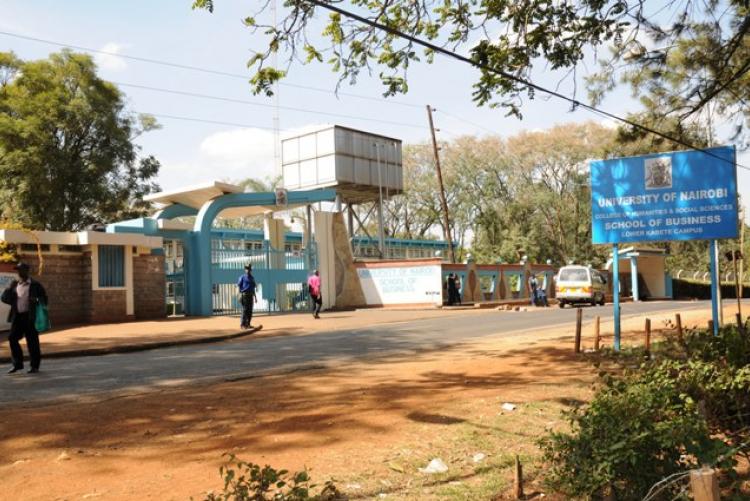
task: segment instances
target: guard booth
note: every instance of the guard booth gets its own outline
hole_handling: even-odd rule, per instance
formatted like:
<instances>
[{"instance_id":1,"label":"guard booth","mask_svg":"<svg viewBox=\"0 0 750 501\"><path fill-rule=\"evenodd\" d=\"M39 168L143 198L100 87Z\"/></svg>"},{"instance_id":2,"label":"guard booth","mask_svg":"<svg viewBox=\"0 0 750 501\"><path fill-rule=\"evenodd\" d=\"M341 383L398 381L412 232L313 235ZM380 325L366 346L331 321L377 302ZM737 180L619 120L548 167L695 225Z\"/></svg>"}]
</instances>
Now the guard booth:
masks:
<instances>
[{"instance_id":1,"label":"guard booth","mask_svg":"<svg viewBox=\"0 0 750 501\"><path fill-rule=\"evenodd\" d=\"M632 297L633 301L640 301L646 299L672 299L672 278L666 271L666 251L662 249L643 247L628 247L619 250L620 295L627 297ZM606 270L610 276L612 272L613 258L611 254L606 266ZM609 292L612 293L612 280L608 280Z\"/></svg>"},{"instance_id":2,"label":"guard booth","mask_svg":"<svg viewBox=\"0 0 750 501\"><path fill-rule=\"evenodd\" d=\"M331 189L269 193L245 193L240 186L216 182L155 194L145 198L159 208L153 216L110 224L106 230L111 233L137 233L162 237L165 243L164 250L167 282L166 291L168 313L206 316L236 314L241 310L236 291L236 283L246 264L252 264L254 275L258 284L258 310L267 312L288 311L307 307L305 284L310 273L317 265L317 249L311 237L309 223L303 238L303 243L296 248L286 246L284 220L274 218L275 213L335 199L336 193ZM212 227L218 216L233 218L262 216L264 225L261 239L251 230L236 231Z\"/></svg>"}]
</instances>

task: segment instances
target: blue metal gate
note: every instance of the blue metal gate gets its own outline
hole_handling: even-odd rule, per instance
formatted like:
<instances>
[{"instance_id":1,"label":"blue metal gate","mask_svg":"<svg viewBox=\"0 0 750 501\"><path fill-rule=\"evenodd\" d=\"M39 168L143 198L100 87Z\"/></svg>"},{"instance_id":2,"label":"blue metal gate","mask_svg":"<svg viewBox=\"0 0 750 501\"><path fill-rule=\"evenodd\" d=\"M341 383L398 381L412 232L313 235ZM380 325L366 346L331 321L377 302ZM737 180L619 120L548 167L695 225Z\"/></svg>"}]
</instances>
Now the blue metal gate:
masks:
<instances>
[{"instance_id":1,"label":"blue metal gate","mask_svg":"<svg viewBox=\"0 0 750 501\"><path fill-rule=\"evenodd\" d=\"M244 266L251 263L253 274L258 285L257 294L258 301L255 306L255 311L268 312L285 312L307 310L310 306L306 284L308 277L317 266L317 253L314 243L301 250L278 250L271 247L268 241L264 241L262 248L246 249L222 249L220 245L212 246L211 261L212 293L212 311L214 315L235 315L241 313L237 283L238 279L244 272Z\"/></svg>"}]
</instances>

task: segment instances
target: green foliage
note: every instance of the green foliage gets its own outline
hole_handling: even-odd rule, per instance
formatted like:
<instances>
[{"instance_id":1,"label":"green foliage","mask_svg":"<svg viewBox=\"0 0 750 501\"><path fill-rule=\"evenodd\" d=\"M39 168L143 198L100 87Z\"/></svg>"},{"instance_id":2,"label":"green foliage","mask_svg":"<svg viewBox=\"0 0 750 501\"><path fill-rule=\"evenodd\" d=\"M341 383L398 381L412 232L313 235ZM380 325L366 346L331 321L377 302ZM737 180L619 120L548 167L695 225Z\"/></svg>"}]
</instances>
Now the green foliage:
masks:
<instances>
[{"instance_id":1,"label":"green foliage","mask_svg":"<svg viewBox=\"0 0 750 501\"><path fill-rule=\"evenodd\" d=\"M591 403L568 414L572 427L571 432L555 432L542 439L541 444L549 468L546 480L550 487L569 496L594 497L610 492L619 500L642 499L655 483L669 475L705 465L723 468L728 487L736 487L735 456L747 448L750 410L750 340L732 327L725 327L717 338L703 331L688 332L682 345L672 342L658 351L658 355L635 370L601 372L601 385ZM669 498L677 494L678 486L668 487Z\"/></svg>"},{"instance_id":2,"label":"green foliage","mask_svg":"<svg viewBox=\"0 0 750 501\"><path fill-rule=\"evenodd\" d=\"M263 467L237 459L234 455L230 455L227 464L220 467L220 473L224 482L222 492L218 494L210 493L204 501L336 501L346 499L336 488L332 481L327 482L316 495L317 486L312 483L307 471L298 472L291 474L286 470L277 470L267 465Z\"/></svg>"},{"instance_id":3,"label":"green foliage","mask_svg":"<svg viewBox=\"0 0 750 501\"><path fill-rule=\"evenodd\" d=\"M442 0L355 0L340 7L395 30L466 55L482 66L471 96L479 104L505 108L508 114L521 117L523 98L535 99L535 90L508 76L533 81L541 67L545 73L557 71L561 81L566 79L574 96L580 72L587 78L590 100L596 103L620 83L629 84L648 110L661 117L672 115L684 118L707 108L725 116L748 115L744 98L750 86L748 67L750 18L746 1L668 2L662 6L640 0L585 0L557 2L546 0L478 0L470 2L450 2ZM380 76L386 96L408 92L407 75L410 65L423 59L431 64L434 52L390 33L300 0L287 0L285 18L275 25L259 23L254 17L248 26L269 41L267 49L253 57L249 64L257 70L251 82L256 93L269 93L284 73L264 67L274 54L281 52L290 64L325 60L342 80L354 83L362 71ZM598 71L588 72L586 56L594 52L601 63ZM192 7L213 11L214 0L195 0Z\"/></svg>"},{"instance_id":4,"label":"green foliage","mask_svg":"<svg viewBox=\"0 0 750 501\"><path fill-rule=\"evenodd\" d=\"M44 258L42 252L41 242L36 234L20 224L5 220L0 220L0 230L19 230L23 232L33 240L35 241L38 264L37 274L42 276L44 269ZM0 263L9 263L14 264L20 262L19 248L18 244L5 241L0 241Z\"/></svg>"},{"instance_id":5,"label":"green foliage","mask_svg":"<svg viewBox=\"0 0 750 501\"><path fill-rule=\"evenodd\" d=\"M570 261L586 264L601 265L606 261L606 249L591 245L590 224L590 195L586 170L587 159L608 156L615 148L615 131L594 123L561 125L542 132L524 132L505 139L496 136L476 137L463 137L441 145L441 163L450 215L453 240L463 247L469 234L473 235L472 255L479 263L518 262L521 255L526 254L532 261L543 262L550 258L555 264L566 264ZM443 223L437 191L433 152L429 144L407 146L404 150L404 178L405 194L387 201L386 233L390 236L420 238L437 234L442 238L443 231L433 231L434 226L442 227Z\"/></svg>"},{"instance_id":6,"label":"green foliage","mask_svg":"<svg viewBox=\"0 0 750 501\"><path fill-rule=\"evenodd\" d=\"M15 244L4 241L0 241L0 263L17 263L19 260L17 245Z\"/></svg>"},{"instance_id":7,"label":"green foliage","mask_svg":"<svg viewBox=\"0 0 750 501\"><path fill-rule=\"evenodd\" d=\"M44 60L21 61L11 53L0 53L0 201L4 217L30 228L61 231L82 229L90 224L143 215L147 209L143 196L159 189L153 181L161 166L153 156L139 158L139 147L132 141L141 134L159 127L150 115L135 116L127 112L125 97L114 85L99 78L93 61L90 56L65 50Z\"/></svg>"}]
</instances>

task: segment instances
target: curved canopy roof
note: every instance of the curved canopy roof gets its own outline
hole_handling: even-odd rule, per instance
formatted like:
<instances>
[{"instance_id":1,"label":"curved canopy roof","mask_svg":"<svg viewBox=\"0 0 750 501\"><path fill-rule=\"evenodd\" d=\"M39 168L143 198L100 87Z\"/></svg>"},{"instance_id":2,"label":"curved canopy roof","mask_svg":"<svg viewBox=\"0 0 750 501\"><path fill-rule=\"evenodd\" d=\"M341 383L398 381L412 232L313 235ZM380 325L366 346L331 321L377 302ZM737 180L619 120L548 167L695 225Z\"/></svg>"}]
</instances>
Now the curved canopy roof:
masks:
<instances>
[{"instance_id":1,"label":"curved canopy roof","mask_svg":"<svg viewBox=\"0 0 750 501\"><path fill-rule=\"evenodd\" d=\"M197 214L206 203L223 196L244 193L243 187L236 185L215 181L174 190L156 193L146 196L144 200L152 203L158 211L155 217L162 219L170 219L179 215L186 215ZM241 206L235 205L221 210L221 217L234 218L265 214L271 212L290 209L306 205L309 201L302 202L298 199L296 205L291 199L289 204L281 206L275 205L275 193L268 193L266 197L259 197L270 200L271 204L261 203L250 203ZM329 196L315 197L315 201L332 199L335 193L330 190L316 190L320 192L330 192ZM258 192L252 195L263 195Z\"/></svg>"},{"instance_id":2,"label":"curved canopy roof","mask_svg":"<svg viewBox=\"0 0 750 501\"><path fill-rule=\"evenodd\" d=\"M144 197L145 201L153 203L160 209L173 204L179 204L199 210L208 201L223 195L233 193L240 193L244 191L242 187L236 185L215 181L213 182L200 184L174 190L151 194Z\"/></svg>"}]
</instances>

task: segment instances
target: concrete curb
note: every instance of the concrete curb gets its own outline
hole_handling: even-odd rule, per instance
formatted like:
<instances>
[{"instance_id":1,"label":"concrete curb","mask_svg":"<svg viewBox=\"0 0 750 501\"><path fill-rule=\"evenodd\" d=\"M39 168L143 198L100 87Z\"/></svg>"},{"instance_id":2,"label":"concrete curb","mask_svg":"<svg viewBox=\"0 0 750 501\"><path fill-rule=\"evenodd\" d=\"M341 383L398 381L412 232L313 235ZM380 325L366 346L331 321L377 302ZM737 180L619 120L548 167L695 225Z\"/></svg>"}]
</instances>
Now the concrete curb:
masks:
<instances>
[{"instance_id":1,"label":"concrete curb","mask_svg":"<svg viewBox=\"0 0 750 501\"><path fill-rule=\"evenodd\" d=\"M113 354L119 354L153 350L171 347L215 343L240 338L254 334L262 329L262 325L251 330L217 336L181 340L177 340L129 345L122 345L107 347L53 352L46 355L42 350L42 359L72 358L76 357L99 356ZM11 363L11 357L0 357L0 363ZM25 360L29 360L26 355Z\"/></svg>"}]
</instances>

